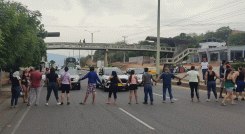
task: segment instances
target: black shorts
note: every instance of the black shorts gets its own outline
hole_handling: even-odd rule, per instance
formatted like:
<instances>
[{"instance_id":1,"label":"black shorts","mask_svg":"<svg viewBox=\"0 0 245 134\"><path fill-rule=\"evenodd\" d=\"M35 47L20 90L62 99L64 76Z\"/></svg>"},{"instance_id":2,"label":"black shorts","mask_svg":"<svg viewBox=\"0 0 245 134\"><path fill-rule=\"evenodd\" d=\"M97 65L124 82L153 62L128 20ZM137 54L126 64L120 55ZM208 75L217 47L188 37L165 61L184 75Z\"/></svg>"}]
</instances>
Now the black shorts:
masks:
<instances>
[{"instance_id":1,"label":"black shorts","mask_svg":"<svg viewBox=\"0 0 245 134\"><path fill-rule=\"evenodd\" d=\"M64 92L69 93L70 91L70 85L68 84L61 84L61 87L62 93L66 93Z\"/></svg>"},{"instance_id":2,"label":"black shorts","mask_svg":"<svg viewBox=\"0 0 245 134\"><path fill-rule=\"evenodd\" d=\"M137 84L130 84L129 90L134 90L138 89L137 86Z\"/></svg>"}]
</instances>

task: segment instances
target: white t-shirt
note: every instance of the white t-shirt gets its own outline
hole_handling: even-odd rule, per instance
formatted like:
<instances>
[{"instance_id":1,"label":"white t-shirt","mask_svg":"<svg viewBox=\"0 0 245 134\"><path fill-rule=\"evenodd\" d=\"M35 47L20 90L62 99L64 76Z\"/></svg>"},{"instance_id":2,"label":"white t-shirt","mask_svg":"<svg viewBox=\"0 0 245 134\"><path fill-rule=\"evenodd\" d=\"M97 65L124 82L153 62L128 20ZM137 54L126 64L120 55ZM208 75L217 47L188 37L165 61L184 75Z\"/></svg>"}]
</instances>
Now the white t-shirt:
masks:
<instances>
[{"instance_id":1,"label":"white t-shirt","mask_svg":"<svg viewBox=\"0 0 245 134\"><path fill-rule=\"evenodd\" d=\"M198 80L197 76L199 76L199 73L197 71L193 70L189 71L187 73L189 76L189 82L198 82Z\"/></svg>"},{"instance_id":2,"label":"white t-shirt","mask_svg":"<svg viewBox=\"0 0 245 134\"><path fill-rule=\"evenodd\" d=\"M201 65L202 69L208 69L208 64L209 66L208 62L201 62Z\"/></svg>"}]
</instances>

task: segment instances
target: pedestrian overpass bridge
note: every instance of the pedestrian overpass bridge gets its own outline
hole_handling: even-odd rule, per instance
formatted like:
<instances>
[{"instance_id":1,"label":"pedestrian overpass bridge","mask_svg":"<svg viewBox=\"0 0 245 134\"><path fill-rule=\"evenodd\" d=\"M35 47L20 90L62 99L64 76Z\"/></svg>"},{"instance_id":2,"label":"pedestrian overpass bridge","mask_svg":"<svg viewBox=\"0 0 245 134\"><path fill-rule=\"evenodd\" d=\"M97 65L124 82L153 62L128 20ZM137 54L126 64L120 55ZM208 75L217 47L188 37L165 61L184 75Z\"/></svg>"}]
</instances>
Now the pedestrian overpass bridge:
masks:
<instances>
[{"instance_id":1,"label":"pedestrian overpass bridge","mask_svg":"<svg viewBox=\"0 0 245 134\"><path fill-rule=\"evenodd\" d=\"M50 50L64 49L79 50L105 50L104 60L105 62L105 66L107 66L107 52L108 50L127 51L141 51L156 52L157 50L157 46L148 45L132 44L120 44L100 43L81 43L63 42L47 42L47 49ZM197 54L197 49L195 48L187 48L183 51L179 52L177 47L160 47L160 52L167 53L175 53L174 57L170 58L164 58L160 59L160 64L165 64L163 63L172 64L179 62L186 56L190 54Z\"/></svg>"}]
</instances>

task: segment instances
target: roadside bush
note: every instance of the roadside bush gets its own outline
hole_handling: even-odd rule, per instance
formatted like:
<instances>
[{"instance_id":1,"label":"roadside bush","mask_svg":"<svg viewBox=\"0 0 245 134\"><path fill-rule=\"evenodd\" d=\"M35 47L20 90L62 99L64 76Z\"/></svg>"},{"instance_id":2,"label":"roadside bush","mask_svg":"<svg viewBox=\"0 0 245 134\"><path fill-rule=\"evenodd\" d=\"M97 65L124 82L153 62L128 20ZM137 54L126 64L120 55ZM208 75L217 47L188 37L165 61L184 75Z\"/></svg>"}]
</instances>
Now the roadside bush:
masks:
<instances>
[{"instance_id":1,"label":"roadside bush","mask_svg":"<svg viewBox=\"0 0 245 134\"><path fill-rule=\"evenodd\" d=\"M243 62L239 62L237 63L233 63L231 64L232 68L235 68L233 69L238 70L239 67L241 67L245 68L245 63Z\"/></svg>"}]
</instances>

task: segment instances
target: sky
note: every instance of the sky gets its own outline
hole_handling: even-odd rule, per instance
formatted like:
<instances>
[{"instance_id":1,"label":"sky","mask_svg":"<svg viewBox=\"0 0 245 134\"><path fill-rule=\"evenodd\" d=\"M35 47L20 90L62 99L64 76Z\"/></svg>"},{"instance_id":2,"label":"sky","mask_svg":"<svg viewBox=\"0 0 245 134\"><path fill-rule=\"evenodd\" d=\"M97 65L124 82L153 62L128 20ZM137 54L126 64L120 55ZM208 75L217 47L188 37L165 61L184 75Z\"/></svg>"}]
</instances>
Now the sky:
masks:
<instances>
[{"instance_id":1,"label":"sky","mask_svg":"<svg viewBox=\"0 0 245 134\"><path fill-rule=\"evenodd\" d=\"M125 40L128 43L136 43L143 40L148 36L157 36L157 12L158 0L13 0L16 2L20 2L28 7L29 10L39 10L42 14L42 24L44 24L44 28L49 32L60 32L60 37L45 38L45 42L78 42L81 40L85 39L87 43L91 43L91 32L94 32L93 41L95 43L114 43L118 41L124 41L122 36L126 36ZM223 26L230 26L231 29L238 30L245 30L245 0L165 0L161 0L160 9L160 37L175 37L181 33L195 33L200 34L209 31L214 31ZM58 54L68 56L69 53L73 54L73 50L48 50L47 53ZM92 51L85 50L81 50L81 55L85 56ZM75 50L73 55L77 55L80 53Z\"/></svg>"}]
</instances>

